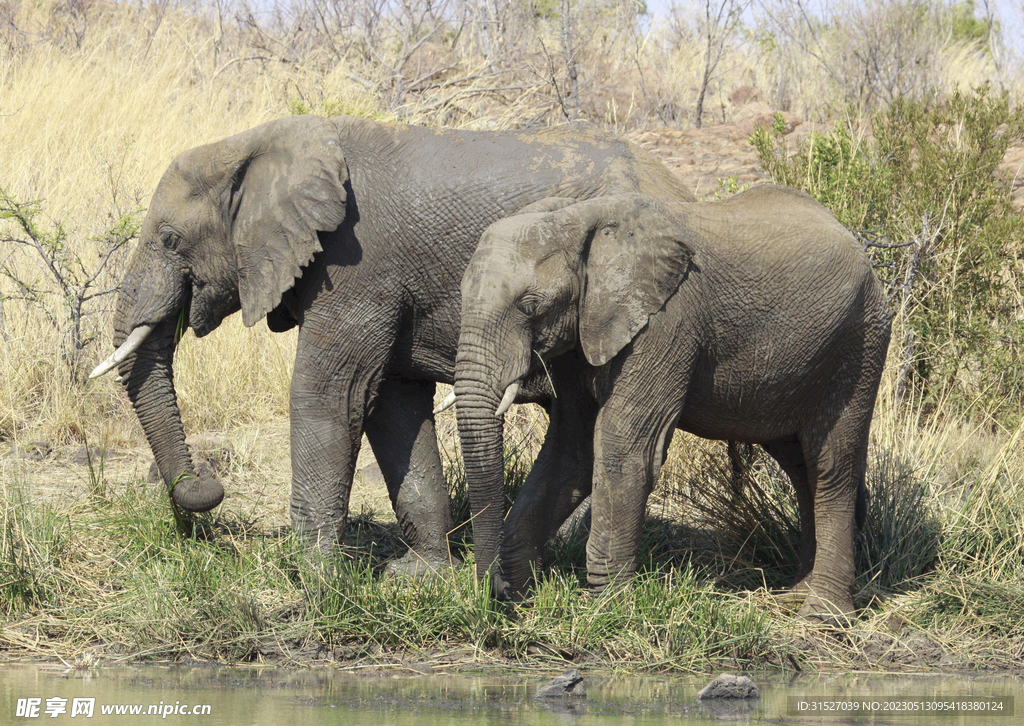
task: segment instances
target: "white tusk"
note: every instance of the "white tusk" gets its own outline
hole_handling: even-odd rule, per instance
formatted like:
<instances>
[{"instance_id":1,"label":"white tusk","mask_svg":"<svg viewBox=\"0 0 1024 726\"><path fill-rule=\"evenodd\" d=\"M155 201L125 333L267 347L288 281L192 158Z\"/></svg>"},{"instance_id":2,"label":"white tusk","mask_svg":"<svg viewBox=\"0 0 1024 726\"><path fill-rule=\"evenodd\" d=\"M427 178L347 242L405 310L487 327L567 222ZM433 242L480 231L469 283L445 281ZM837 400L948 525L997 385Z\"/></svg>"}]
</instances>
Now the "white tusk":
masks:
<instances>
[{"instance_id":1,"label":"white tusk","mask_svg":"<svg viewBox=\"0 0 1024 726\"><path fill-rule=\"evenodd\" d=\"M98 377L108 372L129 357L141 346L153 329L152 325L140 325L134 329L130 335L114 353L95 368L89 375L90 379Z\"/></svg>"},{"instance_id":2,"label":"white tusk","mask_svg":"<svg viewBox=\"0 0 1024 726\"><path fill-rule=\"evenodd\" d=\"M446 396L433 410L433 414L438 414L446 410L455 404L456 397L453 389Z\"/></svg>"},{"instance_id":3,"label":"white tusk","mask_svg":"<svg viewBox=\"0 0 1024 726\"><path fill-rule=\"evenodd\" d=\"M512 383L508 386L500 403L496 410L495 415L496 418L501 418L511 406L519 390L519 382L517 381Z\"/></svg>"}]
</instances>

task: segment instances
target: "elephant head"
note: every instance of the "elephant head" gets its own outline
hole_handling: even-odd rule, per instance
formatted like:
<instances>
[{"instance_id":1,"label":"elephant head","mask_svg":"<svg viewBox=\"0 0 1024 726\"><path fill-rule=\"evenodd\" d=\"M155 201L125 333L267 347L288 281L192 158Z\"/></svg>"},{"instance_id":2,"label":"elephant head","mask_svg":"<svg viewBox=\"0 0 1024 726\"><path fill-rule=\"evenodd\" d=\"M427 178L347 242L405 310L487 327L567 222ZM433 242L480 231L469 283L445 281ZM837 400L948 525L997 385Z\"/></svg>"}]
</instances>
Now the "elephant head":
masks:
<instances>
[{"instance_id":1,"label":"elephant head","mask_svg":"<svg viewBox=\"0 0 1024 726\"><path fill-rule=\"evenodd\" d=\"M602 366L612 359L646 326L649 318L663 306L687 274L692 254L687 239L691 232L654 200L639 193L581 201L552 198L531 205L516 215L493 223L484 233L462 280L462 321L456 363L454 391L473 516L478 574L482 576L495 562L501 548L503 473L502 417L515 398L520 384L535 362L550 359L579 346L591 366ZM503 596L508 585L499 571L493 574L497 592Z\"/></svg>"},{"instance_id":2,"label":"elephant head","mask_svg":"<svg viewBox=\"0 0 1024 726\"><path fill-rule=\"evenodd\" d=\"M173 382L172 359L178 336L186 325L201 337L211 332L228 315L241 309L245 326L251 326L283 304L282 297L294 285L303 268L321 248L317 231L334 231L345 218L347 170L335 124L325 118L295 117L274 121L229 138L185 152L174 160L158 184L140 231L140 240L119 290L114 319L115 353L93 370L92 378L117 366L175 504L188 511L207 511L221 502L224 487L212 477L197 478L187 449ZM279 310L268 322L278 330L290 317Z\"/></svg>"}]
</instances>

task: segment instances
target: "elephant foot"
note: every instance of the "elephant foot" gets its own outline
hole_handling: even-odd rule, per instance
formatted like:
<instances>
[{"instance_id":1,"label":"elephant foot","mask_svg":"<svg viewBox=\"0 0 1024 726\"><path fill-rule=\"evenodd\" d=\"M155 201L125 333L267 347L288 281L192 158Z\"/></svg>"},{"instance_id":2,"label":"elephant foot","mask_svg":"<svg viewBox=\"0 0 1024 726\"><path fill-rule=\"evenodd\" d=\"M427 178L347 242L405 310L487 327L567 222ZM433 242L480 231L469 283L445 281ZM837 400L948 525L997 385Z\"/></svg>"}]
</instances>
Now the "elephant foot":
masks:
<instances>
[{"instance_id":1,"label":"elephant foot","mask_svg":"<svg viewBox=\"0 0 1024 726\"><path fill-rule=\"evenodd\" d=\"M385 569L385 574L390 577L401 577L413 579L420 579L432 577L451 572L462 565L462 561L456 557L434 555L416 552L410 549L404 556L388 563Z\"/></svg>"},{"instance_id":2,"label":"elephant foot","mask_svg":"<svg viewBox=\"0 0 1024 726\"><path fill-rule=\"evenodd\" d=\"M798 614L810 622L841 628L849 627L856 616L856 612L852 599L849 594L841 593L826 593L822 589L813 587L805 580L800 584L805 584L804 590L807 594Z\"/></svg>"}]
</instances>

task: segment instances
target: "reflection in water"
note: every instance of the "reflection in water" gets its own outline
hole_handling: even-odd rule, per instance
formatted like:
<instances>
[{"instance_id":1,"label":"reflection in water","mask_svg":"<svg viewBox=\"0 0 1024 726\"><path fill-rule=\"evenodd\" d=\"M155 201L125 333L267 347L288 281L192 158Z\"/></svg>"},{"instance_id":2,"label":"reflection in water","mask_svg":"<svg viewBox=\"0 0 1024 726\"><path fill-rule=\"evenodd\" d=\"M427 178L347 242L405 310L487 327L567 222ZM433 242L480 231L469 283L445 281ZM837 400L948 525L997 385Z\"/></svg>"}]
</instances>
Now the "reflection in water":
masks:
<instances>
[{"instance_id":1,"label":"reflection in water","mask_svg":"<svg viewBox=\"0 0 1024 726\"><path fill-rule=\"evenodd\" d=\"M617 677L585 672L588 698L544 702L531 698L535 690L559 671L544 673L429 675L395 669L355 672L244 667L178 666L103 667L88 671L65 671L56 666L0 666L0 723L55 723L70 720L74 699L95 699L93 719L81 723L185 723L280 726L291 723L445 726L453 724L681 724L717 721L748 722L907 724L1024 724L1024 715L961 713L909 716L886 714L843 718L790 712L787 697L895 701L908 698L944 700L976 697L1013 697L1024 710L1024 677L1003 675L989 677L832 675L792 678L769 674L752 674L763 694L760 700L732 703L697 703L693 697L711 679L650 676ZM144 715L151 705L168 714L133 717L103 713L118 708L138 707ZM17 712L21 701L23 712L29 699L37 699L35 720ZM209 715L182 715L195 706L209 705ZM62 700L64 712L51 719L46 708L60 709Z\"/></svg>"}]
</instances>

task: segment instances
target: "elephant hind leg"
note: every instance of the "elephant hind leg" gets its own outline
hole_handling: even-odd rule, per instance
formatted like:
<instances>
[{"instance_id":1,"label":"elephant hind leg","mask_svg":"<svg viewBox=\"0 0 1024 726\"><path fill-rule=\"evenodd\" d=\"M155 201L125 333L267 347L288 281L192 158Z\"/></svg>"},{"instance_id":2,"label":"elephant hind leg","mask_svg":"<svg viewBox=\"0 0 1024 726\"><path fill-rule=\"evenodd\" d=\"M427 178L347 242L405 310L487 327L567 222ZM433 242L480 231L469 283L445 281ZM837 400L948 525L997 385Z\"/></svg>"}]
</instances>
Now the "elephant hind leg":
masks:
<instances>
[{"instance_id":1,"label":"elephant hind leg","mask_svg":"<svg viewBox=\"0 0 1024 726\"><path fill-rule=\"evenodd\" d=\"M432 410L435 383L387 378L380 383L372 411L366 417L364 429L387 486L392 505L410 552L387 567L390 573L417 575L433 571L440 566L450 566L453 561L448 547L447 534L453 529L448 492L438 451Z\"/></svg>"},{"instance_id":2,"label":"elephant hind leg","mask_svg":"<svg viewBox=\"0 0 1024 726\"><path fill-rule=\"evenodd\" d=\"M838 613L849 614L853 612L852 594L855 588L854 539L859 500L864 498L864 480L866 468L868 439L872 407L854 398L820 442L801 441L806 457L810 482L814 496L814 513L816 548L812 570L804 580L808 595L801 610L802 614Z\"/></svg>"},{"instance_id":3,"label":"elephant hind leg","mask_svg":"<svg viewBox=\"0 0 1024 726\"><path fill-rule=\"evenodd\" d=\"M815 493L808 475L807 465L801 444L797 436L793 436L769 442L762 445L766 452L773 457L792 482L796 495L801 528L799 561L796 575L794 580L793 589L800 590L805 588L804 580L813 568L816 548L814 508L814 499Z\"/></svg>"}]
</instances>

